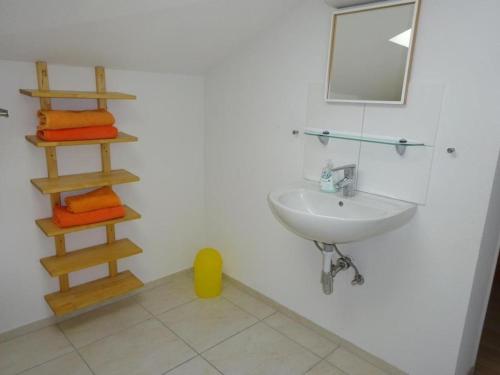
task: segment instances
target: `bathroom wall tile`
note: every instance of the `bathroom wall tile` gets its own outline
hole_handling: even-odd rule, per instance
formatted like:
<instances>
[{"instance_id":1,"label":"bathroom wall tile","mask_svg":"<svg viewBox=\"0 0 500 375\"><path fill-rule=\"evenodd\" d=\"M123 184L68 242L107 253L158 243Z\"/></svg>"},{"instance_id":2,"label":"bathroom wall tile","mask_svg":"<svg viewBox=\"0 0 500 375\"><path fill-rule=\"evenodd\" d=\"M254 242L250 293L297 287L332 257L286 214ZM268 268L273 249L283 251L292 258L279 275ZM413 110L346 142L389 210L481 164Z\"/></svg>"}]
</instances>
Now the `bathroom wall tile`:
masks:
<instances>
[{"instance_id":1,"label":"bathroom wall tile","mask_svg":"<svg viewBox=\"0 0 500 375\"><path fill-rule=\"evenodd\" d=\"M22 373L22 375L52 375L56 374L87 375L92 375L92 373L85 363L81 358L76 352L72 352L45 363L39 366L33 368Z\"/></svg>"},{"instance_id":2,"label":"bathroom wall tile","mask_svg":"<svg viewBox=\"0 0 500 375\"><path fill-rule=\"evenodd\" d=\"M258 321L258 320L224 298L219 297L212 299L199 299L171 310L157 317L196 350L201 352L248 327Z\"/></svg>"},{"instance_id":3,"label":"bathroom wall tile","mask_svg":"<svg viewBox=\"0 0 500 375\"><path fill-rule=\"evenodd\" d=\"M440 83L410 82L409 90L406 105L367 105L364 118L363 134L402 137L424 142L427 145L434 145L438 127L444 90L444 85Z\"/></svg>"},{"instance_id":4,"label":"bathroom wall tile","mask_svg":"<svg viewBox=\"0 0 500 375\"><path fill-rule=\"evenodd\" d=\"M13 339L0 344L0 374L4 375L15 374L27 369L74 350L71 345L60 330L56 326L51 326Z\"/></svg>"},{"instance_id":5,"label":"bathroom wall tile","mask_svg":"<svg viewBox=\"0 0 500 375\"><path fill-rule=\"evenodd\" d=\"M66 321L62 322L59 326L69 340L78 348L112 334L118 331L150 318L151 314L146 311L142 306L129 299L111 304L89 312Z\"/></svg>"},{"instance_id":6,"label":"bathroom wall tile","mask_svg":"<svg viewBox=\"0 0 500 375\"><path fill-rule=\"evenodd\" d=\"M227 299L242 309L251 314L259 319L263 319L271 315L275 312L275 309L269 306L263 302L256 298L242 291L229 283L225 283L223 287L222 295Z\"/></svg>"},{"instance_id":7,"label":"bathroom wall tile","mask_svg":"<svg viewBox=\"0 0 500 375\"><path fill-rule=\"evenodd\" d=\"M84 347L80 351L83 357L95 374L103 375L114 374L162 374L195 356L196 353L192 350L172 332L155 319L151 319Z\"/></svg>"},{"instance_id":8,"label":"bathroom wall tile","mask_svg":"<svg viewBox=\"0 0 500 375\"><path fill-rule=\"evenodd\" d=\"M387 375L385 372L368 362L341 347L340 347L331 354L327 359L330 363L337 367L346 373L350 375Z\"/></svg>"},{"instance_id":9,"label":"bathroom wall tile","mask_svg":"<svg viewBox=\"0 0 500 375\"><path fill-rule=\"evenodd\" d=\"M362 143L361 148L358 170L358 190L422 204L424 204L426 200L427 191L433 154L433 147L408 147L404 156L400 156L396 151L394 146L365 143Z\"/></svg>"},{"instance_id":10,"label":"bathroom wall tile","mask_svg":"<svg viewBox=\"0 0 500 375\"><path fill-rule=\"evenodd\" d=\"M259 374L288 375L302 375L321 359L288 338L262 323L258 323L252 327L234 336L204 353L204 357L224 374L252 375Z\"/></svg>"},{"instance_id":11,"label":"bathroom wall tile","mask_svg":"<svg viewBox=\"0 0 500 375\"><path fill-rule=\"evenodd\" d=\"M331 353L338 345L315 332L284 315L280 313L276 313L265 320L265 323L271 326L296 342L307 348L322 358Z\"/></svg>"},{"instance_id":12,"label":"bathroom wall tile","mask_svg":"<svg viewBox=\"0 0 500 375\"><path fill-rule=\"evenodd\" d=\"M356 132L360 133L362 128L363 112L364 109L362 104L331 103L327 103L324 98L324 83L310 83L308 87L307 115L306 127L323 128L334 129L340 131Z\"/></svg>"},{"instance_id":13,"label":"bathroom wall tile","mask_svg":"<svg viewBox=\"0 0 500 375\"><path fill-rule=\"evenodd\" d=\"M332 159L334 166L338 166L353 163L357 164L359 155L360 146L360 142L354 141L335 139L330 139L328 145L324 145L320 143L317 137L313 136L304 135L305 138L304 143L305 150L304 155L304 178L315 181L319 181L320 175L323 167L325 166L328 159Z\"/></svg>"}]
</instances>

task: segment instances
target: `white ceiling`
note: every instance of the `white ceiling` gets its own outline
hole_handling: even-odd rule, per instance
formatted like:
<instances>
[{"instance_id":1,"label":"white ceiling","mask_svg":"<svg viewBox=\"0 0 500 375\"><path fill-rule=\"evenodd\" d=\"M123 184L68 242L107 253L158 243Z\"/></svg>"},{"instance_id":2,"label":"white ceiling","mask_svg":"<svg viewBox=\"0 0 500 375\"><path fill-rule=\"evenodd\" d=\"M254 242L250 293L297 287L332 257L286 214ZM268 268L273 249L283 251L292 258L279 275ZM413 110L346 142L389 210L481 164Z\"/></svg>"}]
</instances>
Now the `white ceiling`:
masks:
<instances>
[{"instance_id":1,"label":"white ceiling","mask_svg":"<svg viewBox=\"0 0 500 375\"><path fill-rule=\"evenodd\" d=\"M187 73L203 73L239 46L272 24L303 0L10 0L0 0L0 59L26 61L45 60L52 63L83 66L104 65L108 67L158 72Z\"/></svg>"}]
</instances>

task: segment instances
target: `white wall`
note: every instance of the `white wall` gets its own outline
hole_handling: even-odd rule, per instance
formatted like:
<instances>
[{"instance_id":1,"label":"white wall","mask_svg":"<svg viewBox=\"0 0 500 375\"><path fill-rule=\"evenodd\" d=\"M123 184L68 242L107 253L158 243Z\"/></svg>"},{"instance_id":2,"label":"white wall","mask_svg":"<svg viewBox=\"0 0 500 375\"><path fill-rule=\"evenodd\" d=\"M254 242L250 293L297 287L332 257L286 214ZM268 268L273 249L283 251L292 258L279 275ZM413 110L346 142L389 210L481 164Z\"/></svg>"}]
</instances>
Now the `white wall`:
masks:
<instances>
[{"instance_id":1,"label":"white wall","mask_svg":"<svg viewBox=\"0 0 500 375\"><path fill-rule=\"evenodd\" d=\"M124 201L143 215L143 219L117 225L117 238L128 237L144 249L143 254L119 262L120 270L130 269L146 283L190 266L195 251L205 243L204 219L202 214L204 207L204 83L201 77L147 73L107 69L107 86L109 90L129 92L137 95L137 101L109 101L109 108L115 115L119 129L139 137L139 142L112 145L112 164L114 168L125 168L141 177L140 183L116 186L116 190ZM43 298L45 294L57 290L57 280L50 277L39 263L39 259L54 254L53 240L44 236L34 223L34 219L50 216L50 197L41 195L29 182L30 178L46 176L44 152L25 141L24 136L35 131L38 100L19 95L18 88L36 88L35 64L0 61L0 107L9 109L10 119L0 118L0 232L2 236L0 251L0 333L52 315ZM100 170L99 146L85 146L58 150L60 172L64 174ZM51 89L95 90L93 69L48 65ZM97 229L68 235L67 248L71 250L105 241L104 229ZM106 275L106 265L79 272L71 276L71 282L78 283ZM53 108L95 108L95 101L82 102L58 100L53 102Z\"/></svg>"},{"instance_id":2,"label":"white wall","mask_svg":"<svg viewBox=\"0 0 500 375\"><path fill-rule=\"evenodd\" d=\"M471 356L456 368L474 275L476 268L498 155L500 130L497 100L500 90L498 70L499 44L493 37L499 33L495 16L500 10L500 4L493 0L479 0L471 7L469 1L443 0L423 1L409 96L426 83L442 85L442 94L426 108L413 112L414 108L399 109L369 106L366 110L386 112L385 117L399 116L401 129L416 129L436 106L440 109L435 139L435 151L428 174L425 201L409 224L394 232L343 247L355 260L367 279L364 287L352 288L347 275L338 277L333 296L324 296L319 285L320 257L312 244L286 231L272 216L266 203L266 194L274 188L301 179L303 169L305 136L293 137L290 131L303 128L307 123L308 87L324 80L331 8L325 6L322 0L310 0L211 73L206 82L206 108L207 218L209 243L222 250L227 273L368 351L414 375L439 375L464 374L474 364ZM335 105L331 123L340 124L351 120L358 110L348 105ZM385 171L377 170L375 175L366 175L365 186L388 188L378 182ZM382 121L373 121L374 130L384 132ZM454 157L444 152L450 145L458 150ZM390 133L399 123L393 122L384 129ZM365 159L373 155L368 148Z\"/></svg>"},{"instance_id":3,"label":"white wall","mask_svg":"<svg viewBox=\"0 0 500 375\"><path fill-rule=\"evenodd\" d=\"M488 306L492 285L497 267L498 256L500 244L500 163L498 163L496 169L495 177L492 189L492 193L489 206L479 254L473 286L471 293L467 318L464 329L463 338L457 366L457 372L462 374L466 372L471 362L476 358L481 337L484 321Z\"/></svg>"}]
</instances>

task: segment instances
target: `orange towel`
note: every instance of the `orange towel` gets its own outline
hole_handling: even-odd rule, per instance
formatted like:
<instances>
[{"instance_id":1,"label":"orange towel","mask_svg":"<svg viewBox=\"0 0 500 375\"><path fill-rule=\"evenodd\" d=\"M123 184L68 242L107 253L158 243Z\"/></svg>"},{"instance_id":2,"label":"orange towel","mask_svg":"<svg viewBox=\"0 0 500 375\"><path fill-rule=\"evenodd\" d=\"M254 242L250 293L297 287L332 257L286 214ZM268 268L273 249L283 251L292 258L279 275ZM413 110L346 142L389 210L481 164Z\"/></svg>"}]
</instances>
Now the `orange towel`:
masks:
<instances>
[{"instance_id":1,"label":"orange towel","mask_svg":"<svg viewBox=\"0 0 500 375\"><path fill-rule=\"evenodd\" d=\"M37 136L41 139L47 141L73 141L82 140L105 139L116 138L118 134L118 129L112 126L100 126L96 127L89 127L66 129L51 130L53 129L37 130Z\"/></svg>"},{"instance_id":2,"label":"orange towel","mask_svg":"<svg viewBox=\"0 0 500 375\"><path fill-rule=\"evenodd\" d=\"M123 206L120 206L95 210L81 213L71 213L65 208L67 207L55 206L53 210L53 222L58 226L62 228L82 225L91 224L123 217L125 216L125 210Z\"/></svg>"},{"instance_id":3,"label":"orange towel","mask_svg":"<svg viewBox=\"0 0 500 375\"><path fill-rule=\"evenodd\" d=\"M54 129L78 128L82 127L105 126L110 126L114 124L115 120L112 114L105 110L68 111L56 110L40 110L38 113L39 123L38 130Z\"/></svg>"},{"instance_id":4,"label":"orange towel","mask_svg":"<svg viewBox=\"0 0 500 375\"><path fill-rule=\"evenodd\" d=\"M84 194L66 197L65 201L68 211L74 213L80 213L100 209L112 207L121 206L122 204L117 194L109 187L103 187Z\"/></svg>"}]
</instances>

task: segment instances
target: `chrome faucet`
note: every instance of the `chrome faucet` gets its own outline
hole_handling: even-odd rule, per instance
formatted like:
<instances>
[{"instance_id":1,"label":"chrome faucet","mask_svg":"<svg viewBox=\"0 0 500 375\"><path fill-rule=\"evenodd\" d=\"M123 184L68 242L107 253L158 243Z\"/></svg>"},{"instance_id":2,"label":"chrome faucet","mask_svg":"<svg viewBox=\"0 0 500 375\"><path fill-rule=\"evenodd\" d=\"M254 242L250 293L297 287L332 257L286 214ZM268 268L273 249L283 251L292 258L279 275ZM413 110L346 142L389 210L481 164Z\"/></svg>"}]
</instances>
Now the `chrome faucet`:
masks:
<instances>
[{"instance_id":1,"label":"chrome faucet","mask_svg":"<svg viewBox=\"0 0 500 375\"><path fill-rule=\"evenodd\" d=\"M347 197L351 197L355 195L356 179L356 175L355 171L357 165L353 164L346 165L334 168L330 171L334 172L339 171L344 171L344 178L336 183L335 185L338 190L342 188L343 196Z\"/></svg>"}]
</instances>

